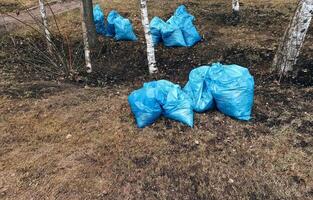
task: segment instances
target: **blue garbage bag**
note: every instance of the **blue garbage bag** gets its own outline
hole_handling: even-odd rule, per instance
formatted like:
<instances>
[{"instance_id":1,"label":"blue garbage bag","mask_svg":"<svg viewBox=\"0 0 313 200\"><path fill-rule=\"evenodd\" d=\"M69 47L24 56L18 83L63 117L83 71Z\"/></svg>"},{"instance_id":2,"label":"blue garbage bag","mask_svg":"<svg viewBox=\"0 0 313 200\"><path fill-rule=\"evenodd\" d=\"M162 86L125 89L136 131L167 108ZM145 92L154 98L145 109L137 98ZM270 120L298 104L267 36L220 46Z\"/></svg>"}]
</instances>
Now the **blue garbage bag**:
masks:
<instances>
[{"instance_id":1,"label":"blue garbage bag","mask_svg":"<svg viewBox=\"0 0 313 200\"><path fill-rule=\"evenodd\" d=\"M166 22L164 22L161 18L157 17L155 17L151 20L150 25L150 29L152 37L152 38L154 45L156 45L161 42L162 42L162 38L161 31L162 27L164 27Z\"/></svg>"},{"instance_id":2,"label":"blue garbage bag","mask_svg":"<svg viewBox=\"0 0 313 200\"><path fill-rule=\"evenodd\" d=\"M194 20L195 17L188 12L186 6L184 5L180 5L175 11L174 15L178 16L182 15L186 15L190 18L192 19L190 20Z\"/></svg>"},{"instance_id":3,"label":"blue garbage bag","mask_svg":"<svg viewBox=\"0 0 313 200\"><path fill-rule=\"evenodd\" d=\"M208 73L207 83L211 91L217 106L218 110L219 110L226 115L241 120L250 120L253 105L254 97L254 77L250 74L248 69L237 65L223 65L219 63L215 63L209 68Z\"/></svg>"},{"instance_id":4,"label":"blue garbage bag","mask_svg":"<svg viewBox=\"0 0 313 200\"><path fill-rule=\"evenodd\" d=\"M128 99L131 109L135 116L137 124L137 126L141 128L151 124L161 115L170 119L176 120L181 122L193 128L193 121L194 119L191 99L181 90L180 86L165 80L160 80L158 81L154 81L144 84L143 88L135 91L130 95Z\"/></svg>"},{"instance_id":5,"label":"blue garbage bag","mask_svg":"<svg viewBox=\"0 0 313 200\"><path fill-rule=\"evenodd\" d=\"M106 35L105 20L104 14L99 4L98 4L94 6L93 10L94 24L95 22L96 31L97 33L102 35Z\"/></svg>"},{"instance_id":6,"label":"blue garbage bag","mask_svg":"<svg viewBox=\"0 0 313 200\"><path fill-rule=\"evenodd\" d=\"M112 37L113 37L117 40L124 40L131 41L135 41L138 39L137 38L134 32L133 27L129 19L123 18L117 11L113 10L109 13L107 21L108 22L107 29L107 36Z\"/></svg>"},{"instance_id":7,"label":"blue garbage bag","mask_svg":"<svg viewBox=\"0 0 313 200\"><path fill-rule=\"evenodd\" d=\"M167 21L168 23L175 24L181 26L185 23L193 22L195 18L195 17L188 12L186 6L182 5L180 5L176 10L173 16Z\"/></svg>"},{"instance_id":8,"label":"blue garbage bag","mask_svg":"<svg viewBox=\"0 0 313 200\"><path fill-rule=\"evenodd\" d=\"M158 80L160 81L155 81L150 83L149 85L156 88L156 97L162 108L162 115L167 118L182 122L183 123L191 127L193 127L194 114L193 113L192 104L191 100L187 94L182 91L180 86L178 85L165 80Z\"/></svg>"},{"instance_id":9,"label":"blue garbage bag","mask_svg":"<svg viewBox=\"0 0 313 200\"><path fill-rule=\"evenodd\" d=\"M177 25L181 30L183 34L185 40L186 46L190 47L193 46L200 41L201 41L201 37L193 23L195 17L188 12L186 7L184 5L180 5L175 12L175 14L166 22L168 23Z\"/></svg>"},{"instance_id":10,"label":"blue garbage bag","mask_svg":"<svg viewBox=\"0 0 313 200\"><path fill-rule=\"evenodd\" d=\"M109 12L107 20L107 32L106 36L110 37L114 37L115 35L115 31L114 22L116 18L120 16L118 12L114 10L110 11L112 12Z\"/></svg>"},{"instance_id":11,"label":"blue garbage bag","mask_svg":"<svg viewBox=\"0 0 313 200\"><path fill-rule=\"evenodd\" d=\"M200 40L201 42L201 37L198 32L195 26L191 23L189 24L185 24L185 25L182 29L181 27L182 31L182 32L184 36L186 44L189 47L191 47L198 43Z\"/></svg>"},{"instance_id":12,"label":"blue garbage bag","mask_svg":"<svg viewBox=\"0 0 313 200\"><path fill-rule=\"evenodd\" d=\"M192 104L194 111L199 112L204 112L208 110L213 109L215 105L213 97L211 92L207 84L206 80L208 71L209 71L210 66L202 66L192 70L189 75L189 79L183 90L192 100Z\"/></svg>"},{"instance_id":13,"label":"blue garbage bag","mask_svg":"<svg viewBox=\"0 0 313 200\"><path fill-rule=\"evenodd\" d=\"M185 40L183 34L181 30L177 25L173 24L165 23L161 30L162 38L163 41L165 46L170 47L185 47L186 45Z\"/></svg>"},{"instance_id":14,"label":"blue garbage bag","mask_svg":"<svg viewBox=\"0 0 313 200\"><path fill-rule=\"evenodd\" d=\"M139 128L143 128L154 123L161 115L162 111L162 109L155 96L155 92L154 88L144 86L144 87L138 90L136 90L129 95L128 100L131 110L135 117L137 125Z\"/></svg>"},{"instance_id":15,"label":"blue garbage bag","mask_svg":"<svg viewBox=\"0 0 313 200\"><path fill-rule=\"evenodd\" d=\"M133 30L133 27L129 19L124 18L120 16L118 16L114 21L115 36L114 39L120 41L118 40L136 41L137 39L137 38Z\"/></svg>"}]
</instances>

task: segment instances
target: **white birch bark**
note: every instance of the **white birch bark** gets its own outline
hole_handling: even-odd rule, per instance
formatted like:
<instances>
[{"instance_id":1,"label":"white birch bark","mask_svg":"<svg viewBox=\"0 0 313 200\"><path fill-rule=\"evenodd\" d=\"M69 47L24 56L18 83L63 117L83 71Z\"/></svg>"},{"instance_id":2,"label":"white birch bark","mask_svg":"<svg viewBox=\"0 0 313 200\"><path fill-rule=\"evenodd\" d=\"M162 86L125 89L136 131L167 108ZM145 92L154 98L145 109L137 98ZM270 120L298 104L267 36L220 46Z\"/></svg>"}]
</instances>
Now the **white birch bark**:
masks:
<instances>
[{"instance_id":1,"label":"white birch bark","mask_svg":"<svg viewBox=\"0 0 313 200\"><path fill-rule=\"evenodd\" d=\"M85 16L84 14L83 3L81 3L81 7L82 21L82 29L83 35L84 49L85 61L87 73L91 73L92 71L91 59L90 54L90 50L88 36L86 24L85 20L86 20L84 16Z\"/></svg>"},{"instance_id":2,"label":"white birch bark","mask_svg":"<svg viewBox=\"0 0 313 200\"><path fill-rule=\"evenodd\" d=\"M239 1L240 0L232 0L232 8L233 12L238 13L240 8Z\"/></svg>"},{"instance_id":3,"label":"white birch bark","mask_svg":"<svg viewBox=\"0 0 313 200\"><path fill-rule=\"evenodd\" d=\"M39 0L39 9L41 16L44 30L47 43L47 45L49 52L52 52L52 44L50 31L48 29L47 15L46 14L45 4L44 0Z\"/></svg>"},{"instance_id":4,"label":"white birch bark","mask_svg":"<svg viewBox=\"0 0 313 200\"><path fill-rule=\"evenodd\" d=\"M297 7L296 11L284 35L282 42L279 47L274 59L273 64L273 68L279 71L281 76L287 75L287 72L292 71L293 67L296 63L302 47L304 42L305 37L311 21L313 12L313 0L300 0Z\"/></svg>"},{"instance_id":5,"label":"white birch bark","mask_svg":"<svg viewBox=\"0 0 313 200\"><path fill-rule=\"evenodd\" d=\"M147 7L147 1L145 0L141 0L140 4L141 6L141 12L142 24L144 28L145 36L147 47L147 55L149 71L150 74L156 73L158 70L156 66L155 53L154 44L153 46L152 36L150 30L148 14Z\"/></svg>"}]
</instances>

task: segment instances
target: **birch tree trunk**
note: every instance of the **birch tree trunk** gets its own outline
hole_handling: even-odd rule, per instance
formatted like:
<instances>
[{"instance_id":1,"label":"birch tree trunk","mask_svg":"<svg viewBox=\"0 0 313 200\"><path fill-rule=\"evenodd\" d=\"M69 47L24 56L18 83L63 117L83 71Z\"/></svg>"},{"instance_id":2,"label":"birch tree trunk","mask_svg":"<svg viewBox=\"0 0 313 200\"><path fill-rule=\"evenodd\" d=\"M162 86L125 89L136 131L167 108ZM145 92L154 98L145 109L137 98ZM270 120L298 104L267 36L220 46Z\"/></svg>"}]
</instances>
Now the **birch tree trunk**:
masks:
<instances>
[{"instance_id":1,"label":"birch tree trunk","mask_svg":"<svg viewBox=\"0 0 313 200\"><path fill-rule=\"evenodd\" d=\"M91 73L92 71L91 59L90 54L90 48L89 44L87 27L86 23L85 19L86 20L84 12L84 7L83 3L81 3L81 7L82 21L82 29L83 35L84 49L85 61L87 73Z\"/></svg>"},{"instance_id":2,"label":"birch tree trunk","mask_svg":"<svg viewBox=\"0 0 313 200\"><path fill-rule=\"evenodd\" d=\"M82 0L82 11L83 19L85 23L87 37L90 49L95 50L98 44L96 30L94 22L93 11L93 5L92 0Z\"/></svg>"},{"instance_id":3,"label":"birch tree trunk","mask_svg":"<svg viewBox=\"0 0 313 200\"><path fill-rule=\"evenodd\" d=\"M47 43L48 51L51 52L52 52L52 44L50 30L49 32L48 25L46 12L45 5L45 1L43 0L39 0L39 8L42 20L44 30Z\"/></svg>"},{"instance_id":4,"label":"birch tree trunk","mask_svg":"<svg viewBox=\"0 0 313 200\"><path fill-rule=\"evenodd\" d=\"M151 36L149 21L147 7L147 1L145 0L141 0L140 4L141 8L141 12L142 24L144 28L146 42L147 48L147 55L149 71L150 74L156 73L158 70L156 66L155 53L154 45L152 39L152 34Z\"/></svg>"},{"instance_id":5,"label":"birch tree trunk","mask_svg":"<svg viewBox=\"0 0 313 200\"><path fill-rule=\"evenodd\" d=\"M232 0L232 9L234 14L239 14L240 5L239 4L239 0Z\"/></svg>"},{"instance_id":6,"label":"birch tree trunk","mask_svg":"<svg viewBox=\"0 0 313 200\"><path fill-rule=\"evenodd\" d=\"M299 56L301 48L303 45L304 40L312 18L313 10L313 0L300 0L297 7L294 15L285 33L282 41L278 49L273 62L273 69L279 70L280 77L288 75L286 74L294 69L292 67L296 64L298 56Z\"/></svg>"}]
</instances>

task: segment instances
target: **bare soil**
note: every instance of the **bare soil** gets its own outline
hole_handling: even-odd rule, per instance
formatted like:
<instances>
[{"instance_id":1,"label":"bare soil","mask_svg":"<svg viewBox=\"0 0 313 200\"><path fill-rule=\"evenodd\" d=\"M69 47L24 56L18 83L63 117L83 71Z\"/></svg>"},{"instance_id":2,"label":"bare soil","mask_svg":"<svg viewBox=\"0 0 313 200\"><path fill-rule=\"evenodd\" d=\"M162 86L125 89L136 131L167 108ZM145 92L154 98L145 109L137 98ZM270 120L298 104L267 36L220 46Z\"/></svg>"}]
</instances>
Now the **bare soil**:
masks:
<instances>
[{"instance_id":1,"label":"bare soil","mask_svg":"<svg viewBox=\"0 0 313 200\"><path fill-rule=\"evenodd\" d=\"M178 1L150 1L151 16L157 15L167 19L179 3L185 3L196 18L196 24L203 37L203 41L192 48L166 48L161 45L157 47L156 55L161 74L151 78L147 74L144 39L140 24L139 11L135 9L138 2L130 0L127 8L119 2L102 1L106 13L112 8L120 9L122 14L132 19L136 31L140 38L139 42L115 42L111 39L100 38L104 47L97 58L94 74L87 76L82 75L78 83L67 83L60 81L50 81L47 74L38 74L26 67L10 52L10 39L2 39L0 55L1 72L0 97L0 199L252 199L313 199L313 193L313 59L313 30L311 25L298 65L299 70L290 78L278 84L274 75L269 70L276 48L295 6L295 1L286 2L281 0L269 1L246 0L242 2L241 19L239 23L230 16L229 1L224 0L204 1ZM191 129L177 122L162 118L153 125L144 129L137 129L127 102L127 95L146 81L163 78L183 85L187 81L190 70L200 65L216 62L235 63L249 68L256 81L253 121L245 122L237 121L215 111L195 115L195 128ZM17 48L23 48L23 37L17 41ZM74 46L79 38L72 40Z\"/></svg>"},{"instance_id":2,"label":"bare soil","mask_svg":"<svg viewBox=\"0 0 313 200\"><path fill-rule=\"evenodd\" d=\"M9 31L17 27L15 26L23 26L23 23L37 23L41 21L39 9L38 5L27 8L26 5L18 2L0 3L1 9L0 9L2 17L0 21L0 32L5 31L1 29L7 28ZM46 4L46 8L47 16L51 17L54 15L59 15L63 13L68 12L72 10L80 7L80 1L76 0L69 0L65 1L57 0L48 1L48 4Z\"/></svg>"}]
</instances>

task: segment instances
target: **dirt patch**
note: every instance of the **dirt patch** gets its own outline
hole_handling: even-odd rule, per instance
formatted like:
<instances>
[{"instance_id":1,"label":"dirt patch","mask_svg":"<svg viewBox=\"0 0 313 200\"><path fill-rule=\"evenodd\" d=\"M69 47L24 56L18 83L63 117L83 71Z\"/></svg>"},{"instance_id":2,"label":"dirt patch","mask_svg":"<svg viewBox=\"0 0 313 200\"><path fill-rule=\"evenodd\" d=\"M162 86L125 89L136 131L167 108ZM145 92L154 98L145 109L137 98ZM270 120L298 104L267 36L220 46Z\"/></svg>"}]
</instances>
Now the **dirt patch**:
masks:
<instances>
[{"instance_id":1,"label":"dirt patch","mask_svg":"<svg viewBox=\"0 0 313 200\"><path fill-rule=\"evenodd\" d=\"M59 91L63 90L66 85L62 84L63 85L51 82L40 82L36 83L32 82L33 83L28 83L21 85L8 85L0 86L0 95L15 99L34 98L40 98L45 95L50 94L50 95Z\"/></svg>"},{"instance_id":2,"label":"dirt patch","mask_svg":"<svg viewBox=\"0 0 313 200\"><path fill-rule=\"evenodd\" d=\"M29 7L25 5L20 3L13 3L10 2L6 3L0 3L0 9L1 13L4 13L2 18L0 21L0 27L3 27L5 24L9 30L13 30L17 27L22 25L21 22L29 24L29 22L31 23L38 24L38 22L40 18L39 6L36 6L28 8ZM51 0L53 1L49 1L49 6L46 6L47 17L53 17L53 15L58 15L72 10L80 7L79 1L75 0L59 0L61 1L55 0ZM3 32L6 30L2 28L0 31ZM50 8L52 9L53 13L51 12Z\"/></svg>"}]
</instances>

